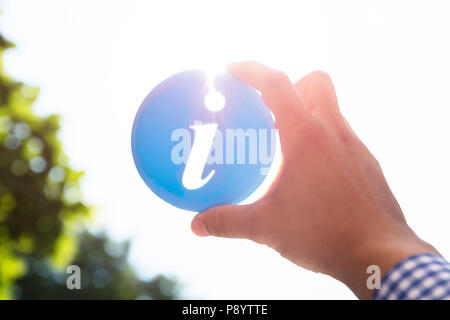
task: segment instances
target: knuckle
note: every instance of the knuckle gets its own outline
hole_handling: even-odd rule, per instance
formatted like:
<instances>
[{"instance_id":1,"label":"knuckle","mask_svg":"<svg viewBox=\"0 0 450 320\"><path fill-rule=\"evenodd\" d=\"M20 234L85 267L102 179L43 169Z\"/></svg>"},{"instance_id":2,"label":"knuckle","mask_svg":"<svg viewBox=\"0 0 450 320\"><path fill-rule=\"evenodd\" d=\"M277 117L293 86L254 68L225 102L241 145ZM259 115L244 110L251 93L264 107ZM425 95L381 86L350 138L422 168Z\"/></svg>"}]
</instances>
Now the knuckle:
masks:
<instances>
[{"instance_id":1,"label":"knuckle","mask_svg":"<svg viewBox=\"0 0 450 320\"><path fill-rule=\"evenodd\" d=\"M278 70L273 70L266 76L263 82L263 86L270 89L275 88L283 87L291 84L290 80L287 75L283 72Z\"/></svg>"},{"instance_id":2,"label":"knuckle","mask_svg":"<svg viewBox=\"0 0 450 320\"><path fill-rule=\"evenodd\" d=\"M223 218L224 212L222 208L217 208L216 212L215 212L209 216L209 220L208 225L209 230L208 231L214 235L218 236L220 237L225 235L224 224Z\"/></svg>"},{"instance_id":3,"label":"knuckle","mask_svg":"<svg viewBox=\"0 0 450 320\"><path fill-rule=\"evenodd\" d=\"M256 242L261 244L265 244L269 235L268 233L267 226L270 223L268 214L272 212L268 202L259 200L257 203L254 203L254 208L250 211L246 213L247 215L246 220L249 227L248 232L248 238Z\"/></svg>"},{"instance_id":4,"label":"knuckle","mask_svg":"<svg viewBox=\"0 0 450 320\"><path fill-rule=\"evenodd\" d=\"M304 139L310 140L314 140L314 141L323 139L325 135L326 129L319 121L314 121L314 119L309 119L309 121L304 121L303 125L302 123L301 131Z\"/></svg>"},{"instance_id":5,"label":"knuckle","mask_svg":"<svg viewBox=\"0 0 450 320\"><path fill-rule=\"evenodd\" d=\"M380 163L378 159L374 157L370 151L369 152L369 156L373 166L377 171L382 171L382 168Z\"/></svg>"},{"instance_id":6,"label":"knuckle","mask_svg":"<svg viewBox=\"0 0 450 320\"><path fill-rule=\"evenodd\" d=\"M247 214L247 220L249 228L248 229L248 238L258 243L262 243L263 239L261 232L261 228L260 226L261 224L260 219L257 218L257 215L253 214Z\"/></svg>"},{"instance_id":7,"label":"knuckle","mask_svg":"<svg viewBox=\"0 0 450 320\"><path fill-rule=\"evenodd\" d=\"M320 70L315 70L310 73L310 77L316 80L316 81L325 82L331 82L331 78L330 76L327 72Z\"/></svg>"}]
</instances>

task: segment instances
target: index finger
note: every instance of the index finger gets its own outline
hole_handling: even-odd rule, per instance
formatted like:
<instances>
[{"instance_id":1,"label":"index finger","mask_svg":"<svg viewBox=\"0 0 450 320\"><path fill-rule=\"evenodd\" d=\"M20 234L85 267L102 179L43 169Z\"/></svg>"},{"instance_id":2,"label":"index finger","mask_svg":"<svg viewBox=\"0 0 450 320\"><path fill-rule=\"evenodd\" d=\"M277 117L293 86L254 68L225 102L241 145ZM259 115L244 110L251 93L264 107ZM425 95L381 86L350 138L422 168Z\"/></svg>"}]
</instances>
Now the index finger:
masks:
<instances>
[{"instance_id":1,"label":"index finger","mask_svg":"<svg viewBox=\"0 0 450 320\"><path fill-rule=\"evenodd\" d=\"M297 124L300 117L307 112L296 89L287 76L282 72L271 68L265 65L255 61L247 61L245 62L234 63L227 66L228 71L249 84L251 86L261 92L263 100L275 115L276 122L281 134L283 130Z\"/></svg>"}]
</instances>

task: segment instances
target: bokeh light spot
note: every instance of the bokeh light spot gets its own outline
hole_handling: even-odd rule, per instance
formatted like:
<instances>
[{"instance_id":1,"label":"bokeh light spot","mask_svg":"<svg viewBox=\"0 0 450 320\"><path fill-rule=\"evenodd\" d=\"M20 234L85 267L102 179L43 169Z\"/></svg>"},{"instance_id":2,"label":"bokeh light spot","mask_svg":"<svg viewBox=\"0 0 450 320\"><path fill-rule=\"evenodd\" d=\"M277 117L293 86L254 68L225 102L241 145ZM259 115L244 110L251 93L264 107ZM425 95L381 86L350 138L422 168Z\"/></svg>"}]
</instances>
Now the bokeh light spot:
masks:
<instances>
[{"instance_id":1,"label":"bokeh light spot","mask_svg":"<svg viewBox=\"0 0 450 320\"><path fill-rule=\"evenodd\" d=\"M92 281L95 287L102 288L108 285L111 280L111 275L109 271L105 269L101 268L99 269L97 269L92 276Z\"/></svg>"},{"instance_id":2,"label":"bokeh light spot","mask_svg":"<svg viewBox=\"0 0 450 320\"><path fill-rule=\"evenodd\" d=\"M16 137L12 135L8 135L4 141L5 147L11 150L15 150L19 148L21 144L20 140Z\"/></svg>"},{"instance_id":3,"label":"bokeh light spot","mask_svg":"<svg viewBox=\"0 0 450 320\"><path fill-rule=\"evenodd\" d=\"M42 140L38 138L31 138L27 143L26 145L28 149L31 153L35 155L39 155L42 151L44 146L44 144Z\"/></svg>"},{"instance_id":4,"label":"bokeh light spot","mask_svg":"<svg viewBox=\"0 0 450 320\"><path fill-rule=\"evenodd\" d=\"M55 166L50 170L49 175L50 180L55 183L59 183L63 181L65 178L66 174L65 170L61 167L59 166Z\"/></svg>"},{"instance_id":5,"label":"bokeh light spot","mask_svg":"<svg viewBox=\"0 0 450 320\"><path fill-rule=\"evenodd\" d=\"M13 174L19 177L20 177L26 174L28 170L28 166L26 162L22 160L14 160L11 166L11 170Z\"/></svg>"},{"instance_id":6,"label":"bokeh light spot","mask_svg":"<svg viewBox=\"0 0 450 320\"><path fill-rule=\"evenodd\" d=\"M29 165L31 170L36 173L40 173L44 171L46 169L47 163L45 159L41 157L35 157L30 160Z\"/></svg>"},{"instance_id":7,"label":"bokeh light spot","mask_svg":"<svg viewBox=\"0 0 450 320\"><path fill-rule=\"evenodd\" d=\"M14 126L14 131L13 129L14 136L21 140L26 139L29 135L31 131L29 126L25 123L19 123Z\"/></svg>"}]
</instances>

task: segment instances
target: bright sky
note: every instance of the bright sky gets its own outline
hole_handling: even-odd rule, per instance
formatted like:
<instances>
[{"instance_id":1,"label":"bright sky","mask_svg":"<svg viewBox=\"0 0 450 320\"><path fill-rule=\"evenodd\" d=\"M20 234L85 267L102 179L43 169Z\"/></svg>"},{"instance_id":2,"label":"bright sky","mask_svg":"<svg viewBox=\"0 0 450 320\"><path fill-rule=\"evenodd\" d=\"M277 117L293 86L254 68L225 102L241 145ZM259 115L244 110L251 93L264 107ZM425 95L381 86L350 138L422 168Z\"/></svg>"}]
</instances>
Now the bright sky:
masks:
<instances>
[{"instance_id":1,"label":"bright sky","mask_svg":"<svg viewBox=\"0 0 450 320\"><path fill-rule=\"evenodd\" d=\"M283 70L294 80L315 69L326 70L333 78L342 110L355 130L379 160L411 226L418 234L438 248L445 257L450 258L449 230L450 226L450 153L449 149L450 87L450 3L446 1L216 1L119 1L3 0L0 26L3 33L18 46L6 54L5 63L8 72L18 80L41 87L41 96L34 109L41 115L56 113L62 115L60 136L73 167L87 171L82 183L85 201L98 207L98 224L105 225L114 239L133 238L130 259L142 276L164 273L174 275L183 282L185 297L254 299L355 298L344 285L328 277L303 270L285 260L270 249L244 240L197 238L189 230L193 214L172 207L153 195L140 178L132 160L130 138L134 115L143 99L154 86L171 74L187 69L219 65L238 60L258 60Z\"/></svg>"}]
</instances>

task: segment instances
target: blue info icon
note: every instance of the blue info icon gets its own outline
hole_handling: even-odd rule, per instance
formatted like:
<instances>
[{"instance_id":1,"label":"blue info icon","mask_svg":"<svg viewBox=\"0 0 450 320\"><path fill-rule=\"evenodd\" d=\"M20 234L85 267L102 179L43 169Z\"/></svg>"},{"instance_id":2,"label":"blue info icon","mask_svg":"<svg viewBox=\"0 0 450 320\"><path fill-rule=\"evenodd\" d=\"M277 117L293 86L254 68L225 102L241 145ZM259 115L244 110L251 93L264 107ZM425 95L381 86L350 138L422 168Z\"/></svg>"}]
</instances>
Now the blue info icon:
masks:
<instances>
[{"instance_id":1,"label":"blue info icon","mask_svg":"<svg viewBox=\"0 0 450 320\"><path fill-rule=\"evenodd\" d=\"M236 204L244 200L258 188L265 178L272 163L276 145L276 133L272 115L257 91L241 80L227 72L219 73L212 77L202 70L191 70L176 74L162 82L145 98L136 115L133 126L131 143L134 160L140 175L150 189L163 200L179 208L196 212L205 210L217 205Z\"/></svg>"}]
</instances>

